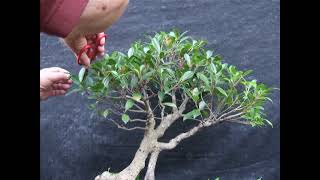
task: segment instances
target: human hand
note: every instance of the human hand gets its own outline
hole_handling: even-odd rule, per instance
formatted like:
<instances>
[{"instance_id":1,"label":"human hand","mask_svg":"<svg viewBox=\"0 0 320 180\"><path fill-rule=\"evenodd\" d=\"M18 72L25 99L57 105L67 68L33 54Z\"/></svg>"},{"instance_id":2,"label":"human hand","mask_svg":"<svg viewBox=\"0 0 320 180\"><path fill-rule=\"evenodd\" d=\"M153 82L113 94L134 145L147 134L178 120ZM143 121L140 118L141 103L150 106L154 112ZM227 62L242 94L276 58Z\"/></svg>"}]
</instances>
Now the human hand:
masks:
<instances>
[{"instance_id":1,"label":"human hand","mask_svg":"<svg viewBox=\"0 0 320 180\"><path fill-rule=\"evenodd\" d=\"M90 42L90 41L95 40L93 37L94 34L98 34L105 31L109 27L122 15L128 4L130 0L90 0L84 10L80 18L78 23L68 35L64 40L64 41L72 50L75 54L78 54L82 48ZM81 65L82 63L85 68L88 68L90 65L90 60L85 52L80 58ZM100 45L98 48L98 55L103 56L104 54L104 50L105 38L101 38Z\"/></svg>"},{"instance_id":2,"label":"human hand","mask_svg":"<svg viewBox=\"0 0 320 180\"><path fill-rule=\"evenodd\" d=\"M105 37L101 38L98 47L95 47L96 40L97 36L100 36L104 34L103 32L96 35L86 35L88 36L79 35L75 37L69 37L65 38L65 43L72 49L77 59L77 55L85 45L90 44L94 45L93 46L92 48L97 50L97 56L100 57L104 56L105 47L104 49L105 41ZM82 53L81 58L80 56L80 61L82 65L87 68L90 66L90 61L95 59L95 57L92 58L94 59L89 59L89 58L86 53Z\"/></svg>"},{"instance_id":3,"label":"human hand","mask_svg":"<svg viewBox=\"0 0 320 180\"><path fill-rule=\"evenodd\" d=\"M69 78L70 78L70 73L64 69L57 67L50 67L52 68L47 68L40 70L40 100L45 100L49 98L47 97L54 96L64 95L71 86L72 82Z\"/></svg>"}]
</instances>

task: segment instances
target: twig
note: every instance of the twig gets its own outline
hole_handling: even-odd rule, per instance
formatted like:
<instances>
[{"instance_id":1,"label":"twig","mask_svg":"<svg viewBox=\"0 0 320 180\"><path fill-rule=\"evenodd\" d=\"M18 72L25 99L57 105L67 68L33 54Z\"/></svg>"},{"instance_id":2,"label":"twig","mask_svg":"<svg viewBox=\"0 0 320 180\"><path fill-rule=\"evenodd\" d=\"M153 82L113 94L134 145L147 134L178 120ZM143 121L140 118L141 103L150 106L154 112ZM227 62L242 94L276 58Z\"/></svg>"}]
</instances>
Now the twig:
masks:
<instances>
[{"instance_id":1,"label":"twig","mask_svg":"<svg viewBox=\"0 0 320 180\"><path fill-rule=\"evenodd\" d=\"M241 118L235 118L237 119L232 119L226 120L226 121L234 123L245 124L246 125L250 125L250 123L246 121L245 121L236 120Z\"/></svg>"},{"instance_id":2,"label":"twig","mask_svg":"<svg viewBox=\"0 0 320 180\"><path fill-rule=\"evenodd\" d=\"M124 130L128 130L129 131L138 129L140 130L144 130L147 128L139 127L128 128L126 127L121 125L112 119L107 119L114 123L117 127Z\"/></svg>"},{"instance_id":3,"label":"twig","mask_svg":"<svg viewBox=\"0 0 320 180\"><path fill-rule=\"evenodd\" d=\"M146 120L140 119L131 119L130 122L146 122Z\"/></svg>"}]
</instances>

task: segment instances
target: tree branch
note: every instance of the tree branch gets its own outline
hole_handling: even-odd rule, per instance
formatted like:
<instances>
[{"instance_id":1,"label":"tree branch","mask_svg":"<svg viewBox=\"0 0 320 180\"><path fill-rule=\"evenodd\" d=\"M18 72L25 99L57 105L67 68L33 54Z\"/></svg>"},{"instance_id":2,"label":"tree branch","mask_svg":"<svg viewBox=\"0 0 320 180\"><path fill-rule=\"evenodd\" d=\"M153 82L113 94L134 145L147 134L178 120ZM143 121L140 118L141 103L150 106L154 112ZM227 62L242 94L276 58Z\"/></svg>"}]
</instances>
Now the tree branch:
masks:
<instances>
[{"instance_id":1,"label":"tree branch","mask_svg":"<svg viewBox=\"0 0 320 180\"><path fill-rule=\"evenodd\" d=\"M145 89L143 87L142 92L144 96L144 100L143 101L145 106L145 110L147 113L147 125L146 123L147 129L152 130L154 129L156 123L155 121L153 112L151 107L150 102L148 99L148 95Z\"/></svg>"},{"instance_id":2,"label":"tree branch","mask_svg":"<svg viewBox=\"0 0 320 180\"><path fill-rule=\"evenodd\" d=\"M179 114L182 114L186 107L187 102L188 104L189 98L189 97L185 95L184 94L185 97L183 101L179 107Z\"/></svg>"},{"instance_id":3,"label":"tree branch","mask_svg":"<svg viewBox=\"0 0 320 180\"><path fill-rule=\"evenodd\" d=\"M177 90L173 89L171 95L172 99L172 103L176 105L177 105L176 97L175 93L176 95L176 91ZM173 111L174 113L178 112L178 108L177 107L173 107Z\"/></svg>"},{"instance_id":4,"label":"tree branch","mask_svg":"<svg viewBox=\"0 0 320 180\"><path fill-rule=\"evenodd\" d=\"M159 142L158 144L160 149L167 150L169 150L175 148L181 141L194 135L195 134L204 127L207 127L215 124L219 121L213 121L213 119L206 119L204 122L200 123L195 127L184 133L179 134L179 135L172 139L167 143Z\"/></svg>"},{"instance_id":5,"label":"tree branch","mask_svg":"<svg viewBox=\"0 0 320 180\"><path fill-rule=\"evenodd\" d=\"M147 171L145 177L145 179L143 180L155 180L155 169L158 157L160 152L159 151L155 151L151 153L150 159L148 165Z\"/></svg>"},{"instance_id":6,"label":"tree branch","mask_svg":"<svg viewBox=\"0 0 320 180\"><path fill-rule=\"evenodd\" d=\"M120 129L121 129L129 131L134 130L139 130L137 129L141 130L145 130L147 128L142 127L138 127L128 128L124 126L121 125L114 120L112 119L107 119L109 120L114 124Z\"/></svg>"},{"instance_id":7,"label":"tree branch","mask_svg":"<svg viewBox=\"0 0 320 180\"><path fill-rule=\"evenodd\" d=\"M242 124L247 125L252 125L250 123L246 121L242 121L238 120L238 118L234 119L225 120L229 122Z\"/></svg>"},{"instance_id":8,"label":"tree branch","mask_svg":"<svg viewBox=\"0 0 320 180\"><path fill-rule=\"evenodd\" d=\"M147 113L145 111L139 110L128 109L127 111L137 113Z\"/></svg>"},{"instance_id":9,"label":"tree branch","mask_svg":"<svg viewBox=\"0 0 320 180\"><path fill-rule=\"evenodd\" d=\"M130 122L144 122L145 124L146 120L140 119L139 119L131 119Z\"/></svg>"}]
</instances>

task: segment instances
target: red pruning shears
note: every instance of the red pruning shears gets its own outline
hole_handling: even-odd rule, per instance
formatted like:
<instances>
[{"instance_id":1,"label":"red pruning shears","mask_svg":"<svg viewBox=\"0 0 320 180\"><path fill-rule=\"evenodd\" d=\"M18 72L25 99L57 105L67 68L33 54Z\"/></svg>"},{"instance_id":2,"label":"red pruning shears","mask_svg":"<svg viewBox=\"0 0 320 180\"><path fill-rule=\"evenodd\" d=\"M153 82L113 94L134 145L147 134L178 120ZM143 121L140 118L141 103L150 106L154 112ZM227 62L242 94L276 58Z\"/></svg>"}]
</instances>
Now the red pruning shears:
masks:
<instances>
[{"instance_id":1,"label":"red pruning shears","mask_svg":"<svg viewBox=\"0 0 320 180\"><path fill-rule=\"evenodd\" d=\"M98 47L100 44L101 39L103 38L107 38L107 35L103 33L104 34L96 34L95 41L92 43L90 43L84 46L77 55L77 62L79 65L83 65L80 61L80 59L83 53L86 53L88 57L90 60L90 61L94 59L96 57L98 49Z\"/></svg>"}]
</instances>

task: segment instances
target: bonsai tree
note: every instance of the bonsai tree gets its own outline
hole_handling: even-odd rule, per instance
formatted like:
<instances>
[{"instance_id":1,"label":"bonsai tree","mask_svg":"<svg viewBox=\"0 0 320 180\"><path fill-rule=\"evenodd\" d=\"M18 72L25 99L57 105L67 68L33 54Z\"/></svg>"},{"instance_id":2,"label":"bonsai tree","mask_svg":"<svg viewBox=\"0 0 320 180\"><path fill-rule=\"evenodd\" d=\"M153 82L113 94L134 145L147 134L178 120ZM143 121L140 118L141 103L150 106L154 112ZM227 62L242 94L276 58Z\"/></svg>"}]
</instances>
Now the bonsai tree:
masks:
<instances>
[{"instance_id":1,"label":"bonsai tree","mask_svg":"<svg viewBox=\"0 0 320 180\"><path fill-rule=\"evenodd\" d=\"M144 135L132 161L125 169L117 173L106 171L96 177L95 180L134 180L147 165L145 180L155 180L155 170L158 157L161 152L175 148L182 141L193 136L203 129L222 123L230 122L259 127L268 124L272 125L265 117L263 106L266 101L271 89L255 80L249 80L245 78L251 71L240 71L234 66L223 62L221 56L215 54L210 50L204 48L206 42L202 40L196 40L175 30L169 32L160 32L149 38L147 42L134 42L127 53L115 52L105 56L103 60L94 63L88 71L82 68L77 76L71 76L76 87L70 92L79 92L95 102L89 106L92 110L120 129L130 131L134 130L143 131ZM193 128L176 136L166 143L159 140L166 132L171 125L175 123L190 123L194 124ZM145 163L149 156L148 164Z\"/></svg>"}]
</instances>

